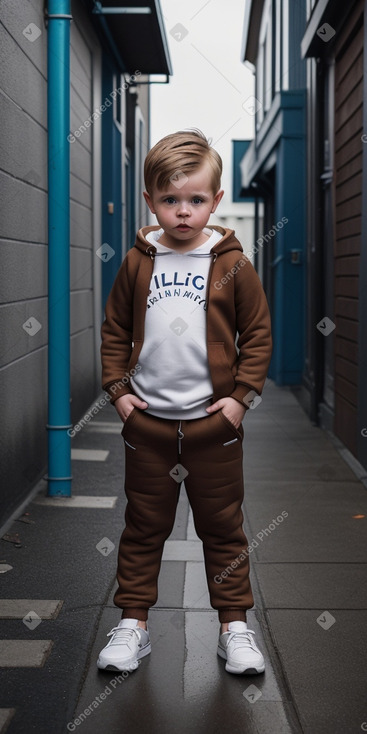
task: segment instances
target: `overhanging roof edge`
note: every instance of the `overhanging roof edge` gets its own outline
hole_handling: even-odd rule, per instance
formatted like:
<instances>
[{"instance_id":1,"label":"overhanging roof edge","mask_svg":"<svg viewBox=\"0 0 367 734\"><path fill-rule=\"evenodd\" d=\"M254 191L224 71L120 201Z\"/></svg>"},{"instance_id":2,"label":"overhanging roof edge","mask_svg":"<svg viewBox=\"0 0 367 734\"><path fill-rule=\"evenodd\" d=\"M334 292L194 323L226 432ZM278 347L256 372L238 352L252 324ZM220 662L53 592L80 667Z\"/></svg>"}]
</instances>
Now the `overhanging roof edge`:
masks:
<instances>
[{"instance_id":1,"label":"overhanging roof edge","mask_svg":"<svg viewBox=\"0 0 367 734\"><path fill-rule=\"evenodd\" d=\"M168 75L173 75L173 70L170 55L163 19L162 13L160 5L160 0L154 0L155 10L156 10L157 18L161 35L163 48L166 59L168 71Z\"/></svg>"},{"instance_id":2,"label":"overhanging roof edge","mask_svg":"<svg viewBox=\"0 0 367 734\"><path fill-rule=\"evenodd\" d=\"M242 42L241 49L241 60L242 62L246 61L246 56L247 42L249 30L249 26L251 7L251 0L245 4L245 10L243 26Z\"/></svg>"},{"instance_id":3,"label":"overhanging roof edge","mask_svg":"<svg viewBox=\"0 0 367 734\"><path fill-rule=\"evenodd\" d=\"M146 18L149 11L155 33L155 44L145 48L145 60L149 59L158 63L147 63L143 73L151 75L163 74L167 77L173 75L172 65L161 7L160 0L147 0L143 13L139 14L139 9L144 9L132 0L128 9L122 0L81 0L87 3L92 13L92 18L97 27L99 26L107 44L111 50L122 71L127 71L127 65L125 65L125 54L121 46L121 39L118 31L113 23L113 16L121 17L124 8L125 17L136 13L137 17ZM128 52L126 57L131 60L132 56L136 57L130 70L137 67L136 53L132 54ZM123 42L131 49L132 35Z\"/></svg>"},{"instance_id":4,"label":"overhanging roof edge","mask_svg":"<svg viewBox=\"0 0 367 734\"><path fill-rule=\"evenodd\" d=\"M264 4L264 0L247 0L245 8L241 55L241 62L249 61L254 66L256 62L259 36L263 10Z\"/></svg>"}]
</instances>

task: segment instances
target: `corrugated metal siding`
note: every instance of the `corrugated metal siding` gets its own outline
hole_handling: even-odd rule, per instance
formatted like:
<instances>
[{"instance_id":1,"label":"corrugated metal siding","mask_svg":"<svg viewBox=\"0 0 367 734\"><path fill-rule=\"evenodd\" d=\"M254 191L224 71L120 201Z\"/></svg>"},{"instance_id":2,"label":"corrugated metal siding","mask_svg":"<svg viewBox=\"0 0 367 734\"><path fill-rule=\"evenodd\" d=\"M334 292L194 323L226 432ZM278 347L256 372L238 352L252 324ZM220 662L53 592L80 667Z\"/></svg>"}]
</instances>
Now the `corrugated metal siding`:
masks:
<instances>
[{"instance_id":1,"label":"corrugated metal siding","mask_svg":"<svg viewBox=\"0 0 367 734\"><path fill-rule=\"evenodd\" d=\"M335 345L335 433L355 455L357 451L358 339L358 274L361 239L362 189L362 150L361 135L363 131L362 109L363 105L363 2L360 2L360 18L357 23L354 15L349 28L345 28L344 37L340 42L335 63L335 263L335 278L334 282L336 330Z\"/></svg>"}]
</instances>

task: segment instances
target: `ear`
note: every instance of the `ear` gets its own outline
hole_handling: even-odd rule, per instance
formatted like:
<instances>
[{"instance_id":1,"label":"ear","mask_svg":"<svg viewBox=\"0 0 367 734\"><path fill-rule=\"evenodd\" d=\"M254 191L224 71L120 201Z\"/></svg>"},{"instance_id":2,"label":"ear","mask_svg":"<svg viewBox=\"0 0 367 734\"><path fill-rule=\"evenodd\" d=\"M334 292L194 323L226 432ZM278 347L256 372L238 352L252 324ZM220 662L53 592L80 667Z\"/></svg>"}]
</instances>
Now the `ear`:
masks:
<instances>
[{"instance_id":1,"label":"ear","mask_svg":"<svg viewBox=\"0 0 367 734\"><path fill-rule=\"evenodd\" d=\"M224 194L224 190L219 190L215 196L214 197L211 213L214 213Z\"/></svg>"},{"instance_id":2,"label":"ear","mask_svg":"<svg viewBox=\"0 0 367 734\"><path fill-rule=\"evenodd\" d=\"M144 191L143 194L145 200L152 214L156 214L155 209L151 198L147 191Z\"/></svg>"}]
</instances>

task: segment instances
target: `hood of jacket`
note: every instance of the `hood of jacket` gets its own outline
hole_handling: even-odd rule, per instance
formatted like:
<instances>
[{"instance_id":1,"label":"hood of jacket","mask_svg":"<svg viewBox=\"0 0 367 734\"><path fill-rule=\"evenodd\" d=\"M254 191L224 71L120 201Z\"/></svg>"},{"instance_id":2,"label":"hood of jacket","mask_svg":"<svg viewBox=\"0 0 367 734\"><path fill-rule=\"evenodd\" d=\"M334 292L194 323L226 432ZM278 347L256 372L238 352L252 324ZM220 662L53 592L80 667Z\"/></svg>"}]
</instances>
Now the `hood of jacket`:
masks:
<instances>
[{"instance_id":1,"label":"hood of jacket","mask_svg":"<svg viewBox=\"0 0 367 734\"><path fill-rule=\"evenodd\" d=\"M210 225L206 228L219 232L223 238L212 247L211 252L216 254L217 256L233 250L243 251L240 243L235 236L234 230L215 225ZM150 232L158 230L162 228L159 226L145 226L138 231L136 238L135 245L140 251L149 256L154 256L158 249L146 239L146 235Z\"/></svg>"}]
</instances>

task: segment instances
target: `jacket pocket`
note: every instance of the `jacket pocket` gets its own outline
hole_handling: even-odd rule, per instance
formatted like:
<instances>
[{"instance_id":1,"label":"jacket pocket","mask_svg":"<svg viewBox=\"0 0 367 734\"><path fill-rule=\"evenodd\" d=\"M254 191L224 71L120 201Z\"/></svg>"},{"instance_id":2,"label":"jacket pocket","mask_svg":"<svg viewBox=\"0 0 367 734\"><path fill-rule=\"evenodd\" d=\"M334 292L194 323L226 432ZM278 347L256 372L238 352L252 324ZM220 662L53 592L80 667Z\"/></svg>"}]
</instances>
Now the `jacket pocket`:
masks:
<instances>
[{"instance_id":1,"label":"jacket pocket","mask_svg":"<svg viewBox=\"0 0 367 734\"><path fill-rule=\"evenodd\" d=\"M229 397L235 388L235 381L224 347L224 342L210 342L208 345L208 358L214 392L214 396L215 400L221 397Z\"/></svg>"}]
</instances>

